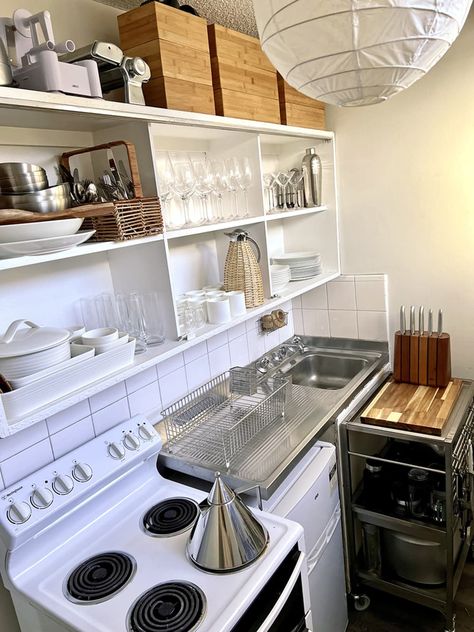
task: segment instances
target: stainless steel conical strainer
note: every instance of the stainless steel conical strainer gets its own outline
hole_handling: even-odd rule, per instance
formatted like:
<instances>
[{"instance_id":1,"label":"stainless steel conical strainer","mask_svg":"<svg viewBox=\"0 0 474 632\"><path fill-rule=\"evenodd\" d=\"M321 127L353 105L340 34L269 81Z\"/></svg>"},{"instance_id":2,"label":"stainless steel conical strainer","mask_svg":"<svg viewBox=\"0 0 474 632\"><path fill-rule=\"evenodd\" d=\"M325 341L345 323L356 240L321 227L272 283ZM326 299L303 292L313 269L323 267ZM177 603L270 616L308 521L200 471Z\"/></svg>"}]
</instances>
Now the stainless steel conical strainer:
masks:
<instances>
[{"instance_id":1,"label":"stainless steel conical strainer","mask_svg":"<svg viewBox=\"0 0 474 632\"><path fill-rule=\"evenodd\" d=\"M200 504L201 512L191 532L187 545L187 551L190 558L195 565L207 571L219 573L236 571L254 562L264 553L269 540L268 532L239 497L222 480L219 472L216 472L214 484L208 497Z\"/></svg>"}]
</instances>

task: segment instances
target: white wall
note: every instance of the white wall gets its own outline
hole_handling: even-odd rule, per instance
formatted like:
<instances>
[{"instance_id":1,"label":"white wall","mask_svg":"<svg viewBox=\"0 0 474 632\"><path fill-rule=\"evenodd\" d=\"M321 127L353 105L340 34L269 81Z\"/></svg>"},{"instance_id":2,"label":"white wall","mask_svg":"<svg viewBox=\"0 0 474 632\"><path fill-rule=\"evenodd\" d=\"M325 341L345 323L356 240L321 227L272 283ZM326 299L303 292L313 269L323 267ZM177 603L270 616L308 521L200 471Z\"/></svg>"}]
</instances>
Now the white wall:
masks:
<instances>
[{"instance_id":1,"label":"white wall","mask_svg":"<svg viewBox=\"0 0 474 632\"><path fill-rule=\"evenodd\" d=\"M444 308L446 329L452 337L454 375L474 378L474 15L472 11L463 31L448 53L427 76L385 104L356 109L328 108L329 128L336 131L342 243L342 270L346 273L387 273L389 281L390 334L398 327L398 310L401 303Z\"/></svg>"},{"instance_id":2,"label":"white wall","mask_svg":"<svg viewBox=\"0 0 474 632\"><path fill-rule=\"evenodd\" d=\"M96 40L108 41L118 44L118 29L116 16L123 11L91 0L21 0L1 0L0 13L2 17L10 17L15 9L19 7L27 9L33 13L47 9L51 12L53 28L56 42L60 42L66 39L72 39L78 48Z\"/></svg>"}]
</instances>

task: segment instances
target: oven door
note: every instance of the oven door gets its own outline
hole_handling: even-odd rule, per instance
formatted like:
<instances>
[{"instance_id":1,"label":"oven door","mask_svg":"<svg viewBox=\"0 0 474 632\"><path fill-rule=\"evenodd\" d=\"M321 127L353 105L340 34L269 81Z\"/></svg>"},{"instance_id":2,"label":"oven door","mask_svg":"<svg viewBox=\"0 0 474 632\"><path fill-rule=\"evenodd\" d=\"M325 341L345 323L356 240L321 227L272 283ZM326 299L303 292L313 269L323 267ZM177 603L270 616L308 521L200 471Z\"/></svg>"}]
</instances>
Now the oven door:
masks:
<instances>
[{"instance_id":1,"label":"oven door","mask_svg":"<svg viewBox=\"0 0 474 632\"><path fill-rule=\"evenodd\" d=\"M305 555L295 546L290 553L270 579L243 616L230 632L311 632L308 622L311 618L311 614L306 610L304 598L302 574L305 569L304 559Z\"/></svg>"}]
</instances>

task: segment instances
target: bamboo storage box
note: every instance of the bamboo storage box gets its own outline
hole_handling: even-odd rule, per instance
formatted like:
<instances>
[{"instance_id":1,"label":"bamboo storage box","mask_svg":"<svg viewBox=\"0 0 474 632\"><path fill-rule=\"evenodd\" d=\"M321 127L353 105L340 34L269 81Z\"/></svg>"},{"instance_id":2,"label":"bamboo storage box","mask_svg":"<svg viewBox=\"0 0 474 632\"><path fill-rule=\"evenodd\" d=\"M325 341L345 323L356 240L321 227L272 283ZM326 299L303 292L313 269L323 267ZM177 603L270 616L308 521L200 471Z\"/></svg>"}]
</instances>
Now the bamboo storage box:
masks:
<instances>
[{"instance_id":1,"label":"bamboo storage box","mask_svg":"<svg viewBox=\"0 0 474 632\"><path fill-rule=\"evenodd\" d=\"M211 56L212 74L217 114L225 116L278 123L280 123L277 76L276 71L262 50L258 39L215 24L208 26L210 52Z\"/></svg>"},{"instance_id":2,"label":"bamboo storage box","mask_svg":"<svg viewBox=\"0 0 474 632\"><path fill-rule=\"evenodd\" d=\"M145 100L148 105L173 109L215 114L214 98L206 20L157 2L152 2L118 16L119 31L121 47L128 55L142 57L149 64L152 75L151 79L144 87Z\"/></svg>"},{"instance_id":3,"label":"bamboo storage box","mask_svg":"<svg viewBox=\"0 0 474 632\"><path fill-rule=\"evenodd\" d=\"M278 74L278 83L280 106L281 120L282 124L304 127L315 129L325 129L325 104L309 97L299 92L291 86Z\"/></svg>"}]
</instances>

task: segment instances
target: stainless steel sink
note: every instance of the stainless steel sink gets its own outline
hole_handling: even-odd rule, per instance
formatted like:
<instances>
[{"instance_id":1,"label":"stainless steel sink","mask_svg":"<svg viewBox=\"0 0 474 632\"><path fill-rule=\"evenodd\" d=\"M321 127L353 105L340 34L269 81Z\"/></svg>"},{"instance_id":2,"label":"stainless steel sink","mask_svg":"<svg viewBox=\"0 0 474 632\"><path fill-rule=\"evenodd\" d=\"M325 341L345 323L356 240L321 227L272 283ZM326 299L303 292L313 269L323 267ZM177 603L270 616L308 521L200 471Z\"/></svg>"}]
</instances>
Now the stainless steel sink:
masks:
<instances>
[{"instance_id":1,"label":"stainless steel sink","mask_svg":"<svg viewBox=\"0 0 474 632\"><path fill-rule=\"evenodd\" d=\"M282 374L291 375L293 384L328 390L338 390L343 388L361 371L367 367L369 363L373 362L373 358L370 359L343 352L306 352L296 358L285 366L280 368Z\"/></svg>"}]
</instances>

